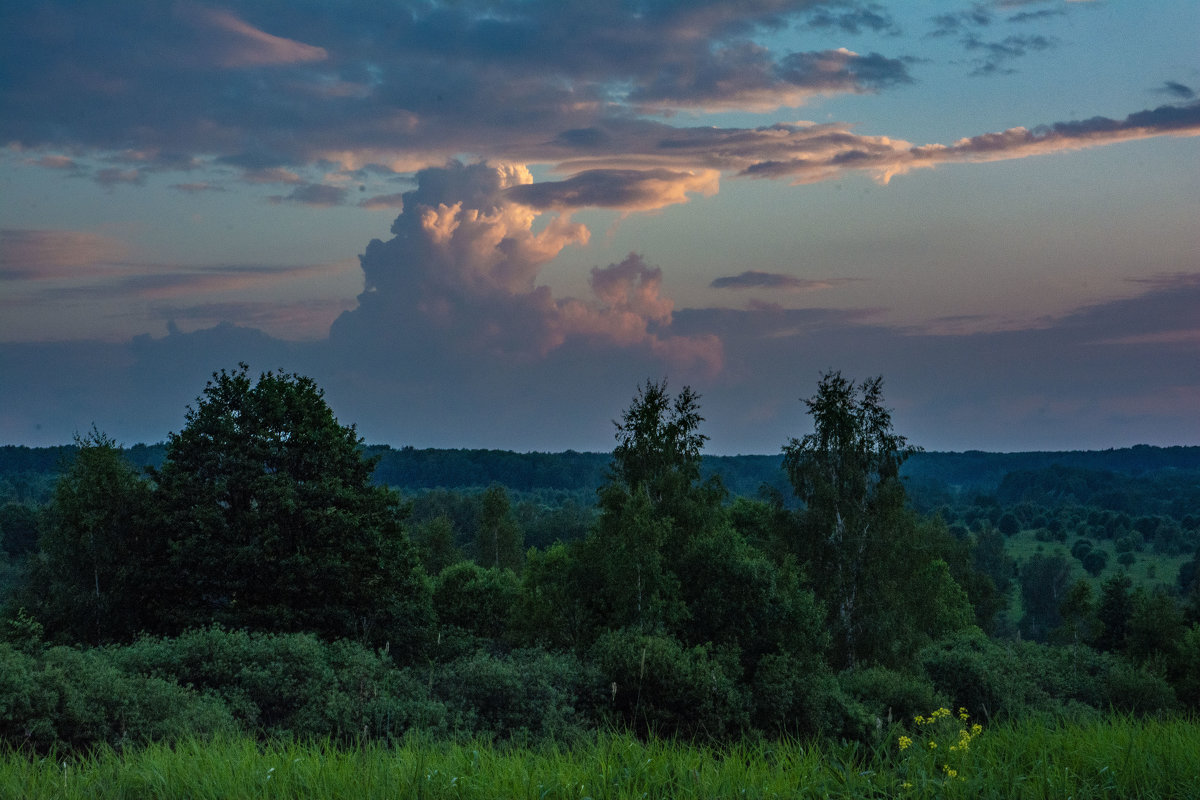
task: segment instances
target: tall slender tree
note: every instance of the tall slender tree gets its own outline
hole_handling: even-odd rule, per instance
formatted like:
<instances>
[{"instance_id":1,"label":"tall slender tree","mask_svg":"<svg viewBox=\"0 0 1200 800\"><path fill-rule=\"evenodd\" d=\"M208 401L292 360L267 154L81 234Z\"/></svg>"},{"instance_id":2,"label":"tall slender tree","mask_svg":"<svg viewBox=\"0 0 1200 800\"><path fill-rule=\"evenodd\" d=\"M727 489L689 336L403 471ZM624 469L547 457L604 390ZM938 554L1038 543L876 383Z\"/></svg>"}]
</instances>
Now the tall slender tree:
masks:
<instances>
[{"instance_id":1,"label":"tall slender tree","mask_svg":"<svg viewBox=\"0 0 1200 800\"><path fill-rule=\"evenodd\" d=\"M784 445L784 465L796 494L804 505L799 515L794 546L796 556L805 564L816 595L825 603L833 641L832 656L835 666L853 666L864 659L895 664L910 658L919 641L938 634L924 622L953 627L963 624L965 595L949 574L933 537L928 535L907 505L899 467L918 449L893 430L890 412L883 404L881 377L857 384L835 371L822 375L815 395L803 401L813 422L813 431Z\"/></svg>"}]
</instances>

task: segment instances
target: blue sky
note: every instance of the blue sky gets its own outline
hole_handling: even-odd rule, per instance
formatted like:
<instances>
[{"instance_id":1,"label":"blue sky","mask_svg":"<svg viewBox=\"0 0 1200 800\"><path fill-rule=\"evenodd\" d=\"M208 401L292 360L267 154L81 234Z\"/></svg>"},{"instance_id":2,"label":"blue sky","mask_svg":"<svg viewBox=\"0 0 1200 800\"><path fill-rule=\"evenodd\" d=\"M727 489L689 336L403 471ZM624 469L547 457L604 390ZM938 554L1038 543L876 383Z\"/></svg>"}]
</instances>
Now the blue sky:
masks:
<instances>
[{"instance_id":1,"label":"blue sky","mask_svg":"<svg viewBox=\"0 0 1200 800\"><path fill-rule=\"evenodd\" d=\"M800 402L829 368L856 379L881 374L898 429L929 450L1091 449L1136 444L1200 444L1200 7L1190 0L929 2L485 0L393 2L32 2L0 9L0 442L59 444L94 425L125 443L163 440L213 371L239 363L312 375L339 416L373 443L528 450L610 449L613 419L648 377L699 390L713 453L770 452L808 429Z\"/></svg>"}]
</instances>

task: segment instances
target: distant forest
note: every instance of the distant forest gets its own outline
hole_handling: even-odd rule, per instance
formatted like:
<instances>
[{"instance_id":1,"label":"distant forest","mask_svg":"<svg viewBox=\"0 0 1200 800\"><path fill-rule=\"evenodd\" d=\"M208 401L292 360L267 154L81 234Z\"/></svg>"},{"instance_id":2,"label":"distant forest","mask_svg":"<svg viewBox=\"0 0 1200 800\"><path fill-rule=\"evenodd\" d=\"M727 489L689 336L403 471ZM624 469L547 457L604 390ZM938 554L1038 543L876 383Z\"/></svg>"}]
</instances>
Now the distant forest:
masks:
<instances>
[{"instance_id":1,"label":"distant forest","mask_svg":"<svg viewBox=\"0 0 1200 800\"><path fill-rule=\"evenodd\" d=\"M901 476L907 480L909 497L921 506L938 497L1000 493L1006 500L1035 500L1031 493L1049 498L1129 512L1146 499L1148 484L1178 483L1181 493L1195 485L1200 469L1200 447L1137 447L1092 451L981 452L916 452L902 465ZM378 459L373 475L376 483L404 491L485 487L498 483L515 492L552 491L593 493L605 483L612 456L610 452L520 452L486 449L442 449L365 445L364 456ZM35 448L3 444L0 448L0 500L46 501L53 480L78 451L75 445ZM702 473L705 478L717 475L732 496L756 496L764 485L786 494L790 491L782 454L770 455L702 456ZM126 460L136 468L161 467L166 458L166 443L138 444L121 449Z\"/></svg>"}]
</instances>

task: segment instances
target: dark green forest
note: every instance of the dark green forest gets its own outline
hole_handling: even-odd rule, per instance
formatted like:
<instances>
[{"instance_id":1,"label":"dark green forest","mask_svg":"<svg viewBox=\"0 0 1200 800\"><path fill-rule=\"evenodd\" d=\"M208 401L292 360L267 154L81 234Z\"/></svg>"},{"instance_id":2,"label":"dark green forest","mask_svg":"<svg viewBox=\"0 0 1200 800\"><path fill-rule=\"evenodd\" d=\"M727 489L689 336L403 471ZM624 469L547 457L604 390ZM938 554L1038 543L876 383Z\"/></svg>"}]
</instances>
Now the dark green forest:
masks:
<instances>
[{"instance_id":1,"label":"dark green forest","mask_svg":"<svg viewBox=\"0 0 1200 800\"><path fill-rule=\"evenodd\" d=\"M11 747L44 753L224 732L391 742L412 731L513 741L566 741L602 729L712 741L782 735L871 744L886 726L945 706L987 722L1035 717L1092 718L1117 710L1134 714L1193 714L1200 706L1200 448L1151 448L1069 453L925 453L894 429L880 378L855 381L831 371L799 405L810 423L774 455L706 457L702 397L652 381L632 388L629 407L616 410L612 453L525 453L373 447L335 417L312 379L279 371L252 376L244 365L215 374L165 443L124 447L96 429L59 448L0 447L0 739Z\"/></svg>"}]
</instances>

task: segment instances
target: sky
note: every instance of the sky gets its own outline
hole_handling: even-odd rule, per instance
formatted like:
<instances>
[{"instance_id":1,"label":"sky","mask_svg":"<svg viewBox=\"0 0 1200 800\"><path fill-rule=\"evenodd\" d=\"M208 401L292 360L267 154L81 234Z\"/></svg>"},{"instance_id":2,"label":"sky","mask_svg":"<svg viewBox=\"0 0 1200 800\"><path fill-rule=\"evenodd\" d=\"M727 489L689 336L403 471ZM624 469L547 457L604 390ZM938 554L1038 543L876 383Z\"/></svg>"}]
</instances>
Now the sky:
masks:
<instances>
[{"instance_id":1,"label":"sky","mask_svg":"<svg viewBox=\"0 0 1200 800\"><path fill-rule=\"evenodd\" d=\"M530 451L611 450L616 419L648 379L698 391L710 453L772 453L811 429L802 402L832 369L856 381L880 375L896 430L927 450L1061 450L1200 443L1200 5L1193 0L932 0L900 3L808 0L297 0L30 2L0 6L0 444L57 445L95 428L124 444L159 442L180 428L212 372L238 366L312 376L337 416L369 443Z\"/></svg>"}]
</instances>

